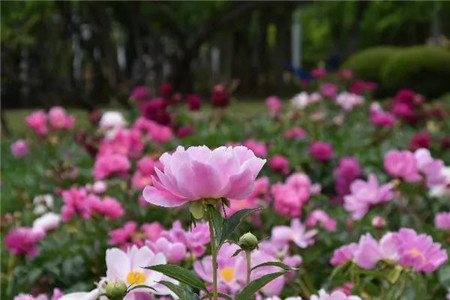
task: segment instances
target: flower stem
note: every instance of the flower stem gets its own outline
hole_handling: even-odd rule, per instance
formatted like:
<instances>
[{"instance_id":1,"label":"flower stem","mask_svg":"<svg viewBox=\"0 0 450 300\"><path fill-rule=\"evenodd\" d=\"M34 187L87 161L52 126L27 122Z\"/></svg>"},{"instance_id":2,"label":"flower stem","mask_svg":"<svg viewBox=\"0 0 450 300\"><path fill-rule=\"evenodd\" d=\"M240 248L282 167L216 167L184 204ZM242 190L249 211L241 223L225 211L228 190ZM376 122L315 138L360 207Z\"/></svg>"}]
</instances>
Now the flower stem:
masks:
<instances>
[{"instance_id":1,"label":"flower stem","mask_svg":"<svg viewBox=\"0 0 450 300\"><path fill-rule=\"evenodd\" d=\"M216 300L218 299L218 295L217 276L217 252L216 245L214 228L213 223L213 217L211 211L209 214L208 212L208 217L210 236L211 252L212 256L212 260L213 278L213 299Z\"/></svg>"},{"instance_id":2,"label":"flower stem","mask_svg":"<svg viewBox=\"0 0 450 300\"><path fill-rule=\"evenodd\" d=\"M250 282L251 268L251 251L245 251L246 255L246 263L247 269L246 267L247 272L246 280L246 284L247 286Z\"/></svg>"}]
</instances>

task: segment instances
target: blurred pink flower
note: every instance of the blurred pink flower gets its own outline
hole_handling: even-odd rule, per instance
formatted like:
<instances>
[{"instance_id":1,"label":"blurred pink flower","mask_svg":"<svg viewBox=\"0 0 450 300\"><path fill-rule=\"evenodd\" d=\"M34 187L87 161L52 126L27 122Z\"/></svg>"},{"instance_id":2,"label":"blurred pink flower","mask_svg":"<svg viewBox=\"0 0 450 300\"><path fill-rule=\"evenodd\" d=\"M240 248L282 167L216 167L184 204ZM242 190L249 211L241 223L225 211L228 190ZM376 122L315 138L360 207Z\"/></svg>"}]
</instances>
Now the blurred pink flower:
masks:
<instances>
[{"instance_id":1,"label":"blurred pink flower","mask_svg":"<svg viewBox=\"0 0 450 300\"><path fill-rule=\"evenodd\" d=\"M57 106L50 108L48 115L48 120L51 128L54 129L71 129L74 125L75 121L75 117L67 115L65 109L61 107Z\"/></svg>"},{"instance_id":2,"label":"blurred pink flower","mask_svg":"<svg viewBox=\"0 0 450 300\"><path fill-rule=\"evenodd\" d=\"M236 200L230 199L230 207L225 207L226 215L231 215L240 210L250 208L257 208L261 200L266 201L265 197L269 190L270 186L269 180L266 176L255 180L255 187L251 195L244 199L240 200ZM257 211L256 213L251 215L250 218L254 215L258 213Z\"/></svg>"},{"instance_id":3,"label":"blurred pink flower","mask_svg":"<svg viewBox=\"0 0 450 300\"><path fill-rule=\"evenodd\" d=\"M309 150L310 153L316 160L321 161L327 161L331 159L334 151L332 145L328 143L320 141L316 142L315 142L310 145Z\"/></svg>"},{"instance_id":4,"label":"blurred pink flower","mask_svg":"<svg viewBox=\"0 0 450 300\"><path fill-rule=\"evenodd\" d=\"M29 148L27 142L24 140L18 140L11 144L11 151L14 157L21 157L26 156L29 152Z\"/></svg>"},{"instance_id":5,"label":"blurred pink flower","mask_svg":"<svg viewBox=\"0 0 450 300\"><path fill-rule=\"evenodd\" d=\"M309 199L311 191L311 183L309 179L305 174L301 173L294 173L288 177L285 184L280 183L273 185L271 191L274 198L274 209L279 213L286 216L297 217L301 216L303 204Z\"/></svg>"},{"instance_id":6,"label":"blurred pink flower","mask_svg":"<svg viewBox=\"0 0 450 300\"><path fill-rule=\"evenodd\" d=\"M124 244L129 241L137 228L137 224L133 221L129 221L124 224L122 228L118 228L109 232L110 239L109 242L110 245L120 245Z\"/></svg>"},{"instance_id":7,"label":"blurred pink flower","mask_svg":"<svg viewBox=\"0 0 450 300\"><path fill-rule=\"evenodd\" d=\"M88 196L87 192L85 188L78 188L74 187L70 189L62 192L63 201L64 201L61 211L62 220L67 223L71 218L77 214L81 215L83 219L89 219L91 215L91 209L87 202L87 198Z\"/></svg>"},{"instance_id":8,"label":"blurred pink flower","mask_svg":"<svg viewBox=\"0 0 450 300\"><path fill-rule=\"evenodd\" d=\"M378 229L382 228L386 226L386 221L382 218L384 217L379 216L376 216L372 219L371 223L373 227Z\"/></svg>"},{"instance_id":9,"label":"blurred pink flower","mask_svg":"<svg viewBox=\"0 0 450 300\"><path fill-rule=\"evenodd\" d=\"M394 126L396 121L395 117L392 113L382 110L379 104L377 103L373 103L371 104L369 113L371 122L375 125L383 127L392 127Z\"/></svg>"},{"instance_id":10,"label":"blurred pink flower","mask_svg":"<svg viewBox=\"0 0 450 300\"><path fill-rule=\"evenodd\" d=\"M350 295L351 296L346 295L344 292L340 291L334 291L330 294L325 291L326 290L321 289L318 295L312 295L310 299L311 300L360 300L362 299L358 296L354 296Z\"/></svg>"},{"instance_id":11,"label":"blurred pink flower","mask_svg":"<svg viewBox=\"0 0 450 300\"><path fill-rule=\"evenodd\" d=\"M321 94L325 97L333 99L336 97L338 88L337 87L335 84L331 83L322 83L320 87Z\"/></svg>"},{"instance_id":12,"label":"blurred pink flower","mask_svg":"<svg viewBox=\"0 0 450 300\"><path fill-rule=\"evenodd\" d=\"M271 240L277 244L286 244L292 242L301 248L306 248L314 243L314 237L318 231L314 229L312 230L307 230L305 225L302 224L299 219L291 219L291 226L275 226L272 230L272 236Z\"/></svg>"},{"instance_id":13,"label":"blurred pink flower","mask_svg":"<svg viewBox=\"0 0 450 300\"><path fill-rule=\"evenodd\" d=\"M48 130L47 126L47 122L48 118L46 114L43 110L38 110L27 116L25 120L28 126L37 133L37 134L42 136L47 134Z\"/></svg>"},{"instance_id":14,"label":"blurred pink flower","mask_svg":"<svg viewBox=\"0 0 450 300\"><path fill-rule=\"evenodd\" d=\"M124 209L118 200L112 197L106 197L102 200L98 197L90 194L87 198L87 202L90 207L91 212L94 212L104 216L110 219L117 219L123 216L125 212Z\"/></svg>"},{"instance_id":15,"label":"blurred pink flower","mask_svg":"<svg viewBox=\"0 0 450 300\"><path fill-rule=\"evenodd\" d=\"M361 180L357 180L352 183L350 189L352 193L344 197L344 208L352 214L353 219L361 219L368 211L371 206L387 202L391 200L393 196L391 184L387 184L380 186L376 177L374 174L369 174L367 182Z\"/></svg>"},{"instance_id":16,"label":"blurred pink flower","mask_svg":"<svg viewBox=\"0 0 450 300\"><path fill-rule=\"evenodd\" d=\"M269 161L269 167L275 171L287 175L289 172L289 161L285 156L279 155L275 155L271 157Z\"/></svg>"},{"instance_id":17,"label":"blurred pink flower","mask_svg":"<svg viewBox=\"0 0 450 300\"><path fill-rule=\"evenodd\" d=\"M363 104L364 103L364 99L361 95L345 92L343 92L338 95L337 96L335 102L345 111L351 111L355 106L359 106Z\"/></svg>"},{"instance_id":18,"label":"blurred pink flower","mask_svg":"<svg viewBox=\"0 0 450 300\"><path fill-rule=\"evenodd\" d=\"M306 133L305 130L300 127L294 127L289 129L284 132L284 135L286 139L303 139L306 137Z\"/></svg>"},{"instance_id":19,"label":"blurred pink flower","mask_svg":"<svg viewBox=\"0 0 450 300\"><path fill-rule=\"evenodd\" d=\"M105 154L98 157L95 162L93 172L95 180L99 180L104 179L114 174L121 176L127 175L128 172L131 167L130 163L128 159L125 155L119 154Z\"/></svg>"},{"instance_id":20,"label":"blurred pink flower","mask_svg":"<svg viewBox=\"0 0 450 300\"><path fill-rule=\"evenodd\" d=\"M136 100L146 100L149 96L149 91L147 87L145 86L138 86L134 87L130 95L130 98Z\"/></svg>"},{"instance_id":21,"label":"blurred pink flower","mask_svg":"<svg viewBox=\"0 0 450 300\"><path fill-rule=\"evenodd\" d=\"M211 102L212 106L217 107L225 107L229 105L230 101L230 95L227 86L223 84L217 84L212 88L211 95Z\"/></svg>"},{"instance_id":22,"label":"blurred pink flower","mask_svg":"<svg viewBox=\"0 0 450 300\"><path fill-rule=\"evenodd\" d=\"M421 179L421 177L418 172L416 161L413 153L409 151L403 151L391 150L384 156L384 167L387 172L391 175L395 177L401 178L406 181L411 182L417 181Z\"/></svg>"},{"instance_id":23,"label":"blurred pink flower","mask_svg":"<svg viewBox=\"0 0 450 300\"><path fill-rule=\"evenodd\" d=\"M271 96L267 98L265 103L271 115L276 115L282 112L282 103L280 98L276 96Z\"/></svg>"},{"instance_id":24,"label":"blurred pink flower","mask_svg":"<svg viewBox=\"0 0 450 300\"><path fill-rule=\"evenodd\" d=\"M186 247L183 243L179 242L171 242L163 237L159 237L156 241L152 242L153 241L147 241L146 244L150 249L156 253L163 253L167 259L169 263L174 264L178 263L185 258L186 254Z\"/></svg>"},{"instance_id":25,"label":"blurred pink flower","mask_svg":"<svg viewBox=\"0 0 450 300\"><path fill-rule=\"evenodd\" d=\"M266 157L267 155L267 148L266 144L252 139L248 139L242 143L242 145L253 151L254 154L258 157Z\"/></svg>"},{"instance_id":26,"label":"blurred pink flower","mask_svg":"<svg viewBox=\"0 0 450 300\"><path fill-rule=\"evenodd\" d=\"M210 238L209 227L207 223L197 223L196 226L192 227L190 231L185 231L182 227L180 221L175 221L171 229L162 233L161 236L166 238L172 242L180 242L184 244L191 251L197 256L202 256L205 251L205 245L210 242Z\"/></svg>"},{"instance_id":27,"label":"blurred pink flower","mask_svg":"<svg viewBox=\"0 0 450 300\"><path fill-rule=\"evenodd\" d=\"M200 109L201 105L201 98L196 94L189 94L187 98L189 110L191 111L195 111Z\"/></svg>"},{"instance_id":28,"label":"blurred pink flower","mask_svg":"<svg viewBox=\"0 0 450 300\"><path fill-rule=\"evenodd\" d=\"M343 264L354 259L354 254L358 247L358 244L354 243L352 243L348 245L344 245L340 247L335 250L331 259L330 262L331 265L335 266Z\"/></svg>"},{"instance_id":29,"label":"blurred pink flower","mask_svg":"<svg viewBox=\"0 0 450 300\"><path fill-rule=\"evenodd\" d=\"M173 154L165 153L159 158L164 167L164 171L156 170L157 175L152 179L154 186L147 186L143 193L145 199L152 204L169 207L179 206L190 201L197 201L206 198L217 198L224 197L239 200L248 197L253 190L256 177L266 161L256 157L251 150L242 146L234 147L221 147L211 150L207 146L191 147L186 150L180 145Z\"/></svg>"},{"instance_id":30,"label":"blurred pink flower","mask_svg":"<svg viewBox=\"0 0 450 300\"><path fill-rule=\"evenodd\" d=\"M425 180L426 185L431 188L437 186L446 184L445 167L444 162L439 159L434 159L431 155L429 149L420 148L413 153L415 158L418 171L422 174Z\"/></svg>"},{"instance_id":31,"label":"blurred pink flower","mask_svg":"<svg viewBox=\"0 0 450 300\"><path fill-rule=\"evenodd\" d=\"M435 226L435 227L439 229L450 230L450 212L441 212L436 215L434 220Z\"/></svg>"},{"instance_id":32,"label":"blurred pink flower","mask_svg":"<svg viewBox=\"0 0 450 300\"><path fill-rule=\"evenodd\" d=\"M37 245L41 239L45 236L45 232L41 229L37 228L24 227L20 227L11 230L6 236L3 242L10 252L16 255L25 255L29 257L33 257L38 255L39 251Z\"/></svg>"},{"instance_id":33,"label":"blurred pink flower","mask_svg":"<svg viewBox=\"0 0 450 300\"><path fill-rule=\"evenodd\" d=\"M327 230L332 232L336 231L336 220L330 217L327 213L322 210L316 209L310 214L308 216L305 222L306 225L310 227L316 226L316 225L320 224L326 228Z\"/></svg>"},{"instance_id":34,"label":"blurred pink flower","mask_svg":"<svg viewBox=\"0 0 450 300\"><path fill-rule=\"evenodd\" d=\"M320 78L326 75L327 73L326 69L320 67L315 69L314 68L311 72L311 75L315 78Z\"/></svg>"},{"instance_id":35,"label":"blurred pink flower","mask_svg":"<svg viewBox=\"0 0 450 300\"><path fill-rule=\"evenodd\" d=\"M410 148L413 152L414 151L421 148L430 148L431 142L431 138L428 132L426 131L418 133L414 135L413 135L410 141Z\"/></svg>"},{"instance_id":36,"label":"blurred pink flower","mask_svg":"<svg viewBox=\"0 0 450 300\"><path fill-rule=\"evenodd\" d=\"M343 78L344 79L349 79L353 78L354 74L352 70L348 69L340 69L338 72L339 77Z\"/></svg>"},{"instance_id":37,"label":"blurred pink flower","mask_svg":"<svg viewBox=\"0 0 450 300\"><path fill-rule=\"evenodd\" d=\"M354 81L353 81L349 89L349 92L361 95L366 93L367 92L372 92L376 90L378 86L377 83L368 81L356 80Z\"/></svg>"},{"instance_id":38,"label":"blurred pink flower","mask_svg":"<svg viewBox=\"0 0 450 300\"><path fill-rule=\"evenodd\" d=\"M353 181L361 175L362 169L357 159L353 157L343 157L339 159L339 164L333 171L335 179L335 189L339 196L344 196L350 193L350 186Z\"/></svg>"}]
</instances>

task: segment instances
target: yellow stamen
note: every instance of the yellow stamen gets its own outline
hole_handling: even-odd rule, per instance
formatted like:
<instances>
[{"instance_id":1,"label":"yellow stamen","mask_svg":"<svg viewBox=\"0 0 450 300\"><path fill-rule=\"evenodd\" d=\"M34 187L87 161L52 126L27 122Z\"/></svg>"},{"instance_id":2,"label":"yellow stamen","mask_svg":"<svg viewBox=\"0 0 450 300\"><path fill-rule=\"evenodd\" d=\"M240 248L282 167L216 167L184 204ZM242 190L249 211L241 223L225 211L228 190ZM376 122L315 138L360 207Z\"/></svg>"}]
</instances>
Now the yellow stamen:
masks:
<instances>
[{"instance_id":1,"label":"yellow stamen","mask_svg":"<svg viewBox=\"0 0 450 300\"><path fill-rule=\"evenodd\" d=\"M129 272L126 278L126 280L129 285L136 284L143 284L146 280L146 276L143 272L137 271L132 271L130 272Z\"/></svg>"},{"instance_id":2,"label":"yellow stamen","mask_svg":"<svg viewBox=\"0 0 450 300\"><path fill-rule=\"evenodd\" d=\"M229 282L233 280L235 271L234 268L230 267L226 267L222 269L221 268L220 273L222 277L225 281Z\"/></svg>"}]
</instances>

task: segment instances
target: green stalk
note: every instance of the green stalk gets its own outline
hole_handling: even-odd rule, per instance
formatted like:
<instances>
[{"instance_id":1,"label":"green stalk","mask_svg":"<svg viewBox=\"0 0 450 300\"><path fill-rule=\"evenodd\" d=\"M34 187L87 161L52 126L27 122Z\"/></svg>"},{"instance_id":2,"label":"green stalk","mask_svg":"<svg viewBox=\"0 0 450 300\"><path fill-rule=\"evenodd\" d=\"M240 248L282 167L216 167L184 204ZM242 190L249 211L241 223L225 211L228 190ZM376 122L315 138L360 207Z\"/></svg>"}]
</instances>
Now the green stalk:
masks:
<instances>
[{"instance_id":1,"label":"green stalk","mask_svg":"<svg viewBox=\"0 0 450 300\"><path fill-rule=\"evenodd\" d=\"M251 251L245 251L246 255L246 263L247 269L246 267L247 272L246 281L246 285L249 285L250 281L251 269Z\"/></svg>"},{"instance_id":2,"label":"green stalk","mask_svg":"<svg viewBox=\"0 0 450 300\"><path fill-rule=\"evenodd\" d=\"M209 227L210 235L211 250L212 258L213 279L213 299L216 300L218 299L218 295L217 274L217 250L216 245L214 228L213 221L213 217L211 213L209 213L208 216Z\"/></svg>"}]
</instances>

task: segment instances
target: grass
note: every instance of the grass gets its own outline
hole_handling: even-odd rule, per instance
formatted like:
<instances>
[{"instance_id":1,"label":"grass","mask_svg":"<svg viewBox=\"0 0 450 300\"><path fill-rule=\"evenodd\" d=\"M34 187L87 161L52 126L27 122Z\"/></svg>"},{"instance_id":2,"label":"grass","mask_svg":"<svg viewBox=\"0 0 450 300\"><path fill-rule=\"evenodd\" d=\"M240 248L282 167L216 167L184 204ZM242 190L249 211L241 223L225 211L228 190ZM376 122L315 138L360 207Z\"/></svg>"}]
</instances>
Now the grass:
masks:
<instances>
[{"instance_id":1,"label":"grass","mask_svg":"<svg viewBox=\"0 0 450 300\"><path fill-rule=\"evenodd\" d=\"M37 109L9 109L3 111L7 125L13 137L23 137L31 133L28 127L25 123L25 117ZM256 99L237 99L227 110L227 112L232 115L239 117L247 117L259 114L265 112L264 102L260 98L258 102ZM86 110L76 109L68 109L69 114L75 115L76 119L76 128L86 128L89 123L88 119L89 115ZM116 107L114 108L104 108L103 111L112 110L121 110Z\"/></svg>"}]
</instances>

